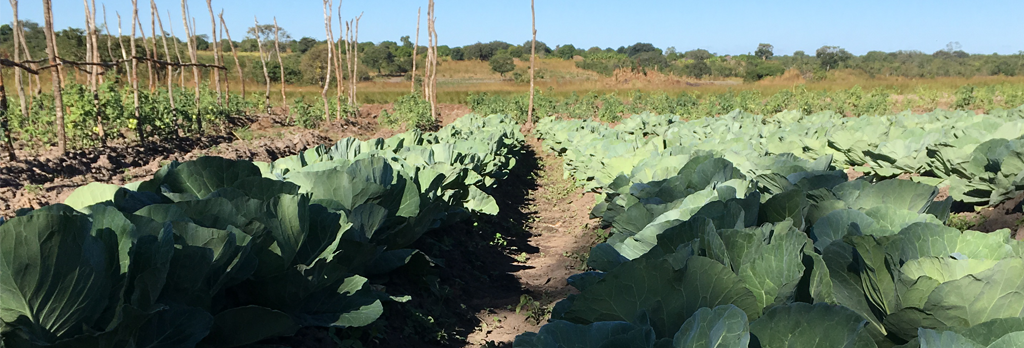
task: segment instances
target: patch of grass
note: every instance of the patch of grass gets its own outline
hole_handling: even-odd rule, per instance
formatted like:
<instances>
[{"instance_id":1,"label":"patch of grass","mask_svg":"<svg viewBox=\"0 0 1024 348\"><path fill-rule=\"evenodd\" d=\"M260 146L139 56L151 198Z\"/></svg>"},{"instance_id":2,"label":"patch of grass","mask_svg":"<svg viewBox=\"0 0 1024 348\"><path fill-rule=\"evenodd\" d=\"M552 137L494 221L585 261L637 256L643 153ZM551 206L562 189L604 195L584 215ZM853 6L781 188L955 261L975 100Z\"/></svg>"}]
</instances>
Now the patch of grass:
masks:
<instances>
[{"instance_id":1,"label":"patch of grass","mask_svg":"<svg viewBox=\"0 0 1024 348\"><path fill-rule=\"evenodd\" d=\"M239 140L250 141L254 139L254 133L247 124L246 126L238 128L232 131L233 135Z\"/></svg>"},{"instance_id":2,"label":"patch of grass","mask_svg":"<svg viewBox=\"0 0 1024 348\"><path fill-rule=\"evenodd\" d=\"M29 193L32 194L37 194L42 192L43 190L43 185L38 185L30 184L24 186L24 190Z\"/></svg>"},{"instance_id":3,"label":"patch of grass","mask_svg":"<svg viewBox=\"0 0 1024 348\"><path fill-rule=\"evenodd\" d=\"M571 270L580 271L585 271L588 269L587 264L589 257L589 253L581 252L569 252L567 251L563 253L564 257L568 258L573 261L572 265L570 268Z\"/></svg>"},{"instance_id":4,"label":"patch of grass","mask_svg":"<svg viewBox=\"0 0 1024 348\"><path fill-rule=\"evenodd\" d=\"M610 229L606 229L598 228L594 230L596 237L596 238L595 244L598 244L606 242L610 236Z\"/></svg>"},{"instance_id":5,"label":"patch of grass","mask_svg":"<svg viewBox=\"0 0 1024 348\"><path fill-rule=\"evenodd\" d=\"M552 310L551 306L545 306L542 302L535 299L527 294L521 296L519 304L515 308L516 313L526 316L527 320L538 324L544 321L550 315Z\"/></svg>"},{"instance_id":6,"label":"patch of grass","mask_svg":"<svg viewBox=\"0 0 1024 348\"><path fill-rule=\"evenodd\" d=\"M986 221L985 217L979 214L965 213L960 214L955 214L950 216L946 224L948 226L959 230L964 231L977 227Z\"/></svg>"}]
</instances>

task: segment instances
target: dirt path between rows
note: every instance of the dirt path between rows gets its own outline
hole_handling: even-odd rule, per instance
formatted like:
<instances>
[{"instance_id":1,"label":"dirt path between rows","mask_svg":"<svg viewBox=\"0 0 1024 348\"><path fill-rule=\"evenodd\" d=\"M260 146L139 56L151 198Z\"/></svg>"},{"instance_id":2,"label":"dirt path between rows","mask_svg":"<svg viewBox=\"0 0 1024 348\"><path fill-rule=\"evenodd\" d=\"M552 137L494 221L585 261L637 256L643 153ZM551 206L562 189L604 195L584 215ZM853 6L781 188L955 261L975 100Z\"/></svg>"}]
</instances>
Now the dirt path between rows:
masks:
<instances>
[{"instance_id":1,"label":"dirt path between rows","mask_svg":"<svg viewBox=\"0 0 1024 348\"><path fill-rule=\"evenodd\" d=\"M485 299L484 309L476 314L480 324L467 338L468 347L509 347L516 336L525 332L538 330L547 320L555 303L563 299L574 290L566 281L568 277L584 270L586 255L597 239L596 223L589 218L589 213L595 202L594 194L585 192L574 185L571 179L563 178L563 160L543 148L541 142L534 138L528 138L527 146L536 157L535 187L527 193L526 200L527 204L519 209L531 217L523 227L528 236L525 240L529 246L518 252L511 250L510 255L520 266L510 274L519 282L522 292Z\"/></svg>"}]
</instances>

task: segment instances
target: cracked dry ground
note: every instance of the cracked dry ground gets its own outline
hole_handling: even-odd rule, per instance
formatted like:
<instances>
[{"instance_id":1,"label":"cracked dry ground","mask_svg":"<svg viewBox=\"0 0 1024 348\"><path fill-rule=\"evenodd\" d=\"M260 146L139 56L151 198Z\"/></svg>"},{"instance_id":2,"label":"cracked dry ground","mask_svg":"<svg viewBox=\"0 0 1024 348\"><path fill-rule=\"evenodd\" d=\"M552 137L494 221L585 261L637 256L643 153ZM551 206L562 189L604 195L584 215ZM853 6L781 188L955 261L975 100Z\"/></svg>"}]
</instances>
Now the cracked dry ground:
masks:
<instances>
[{"instance_id":1,"label":"cracked dry ground","mask_svg":"<svg viewBox=\"0 0 1024 348\"><path fill-rule=\"evenodd\" d=\"M561 158L546 150L536 138L528 138L527 145L537 157L537 167L533 174L537 184L527 193L525 205L519 208L529 217L524 227L528 235L526 241L529 247L509 252L519 265L512 273L519 283L523 291L487 299L490 304L476 315L480 325L466 337L469 347L510 347L516 335L531 331L536 332L547 319L554 304L574 291L567 283L567 277L585 270L586 254L598 238L597 222L589 219L589 213L595 202L595 195L573 185L572 180L563 178L563 163Z\"/></svg>"}]
</instances>

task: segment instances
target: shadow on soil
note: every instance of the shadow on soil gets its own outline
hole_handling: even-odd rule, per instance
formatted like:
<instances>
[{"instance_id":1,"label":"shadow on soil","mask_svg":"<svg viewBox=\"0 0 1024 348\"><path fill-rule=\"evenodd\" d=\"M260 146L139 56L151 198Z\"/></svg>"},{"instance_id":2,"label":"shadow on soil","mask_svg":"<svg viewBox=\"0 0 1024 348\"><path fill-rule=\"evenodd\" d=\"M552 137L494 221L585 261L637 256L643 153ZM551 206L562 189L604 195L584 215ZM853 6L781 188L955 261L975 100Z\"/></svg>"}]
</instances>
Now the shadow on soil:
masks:
<instances>
[{"instance_id":1,"label":"shadow on soil","mask_svg":"<svg viewBox=\"0 0 1024 348\"><path fill-rule=\"evenodd\" d=\"M537 248L529 244L530 232L525 228L535 217L529 193L537 189L538 156L530 146L524 146L515 166L508 177L492 193L501 209L497 216L479 215L467 221L438 229L425 235L412 247L424 252L436 261L437 265L428 269L405 269L392 275L385 282L388 294L395 296L410 295L413 299L404 303L387 303L381 320L370 327L336 332L339 340L354 339L369 347L462 347L470 345L466 337L483 323L475 315L484 309L514 307L519 304L518 299L529 292L512 273L528 268L509 255L524 253L531 254L539 252Z\"/></svg>"}]
</instances>

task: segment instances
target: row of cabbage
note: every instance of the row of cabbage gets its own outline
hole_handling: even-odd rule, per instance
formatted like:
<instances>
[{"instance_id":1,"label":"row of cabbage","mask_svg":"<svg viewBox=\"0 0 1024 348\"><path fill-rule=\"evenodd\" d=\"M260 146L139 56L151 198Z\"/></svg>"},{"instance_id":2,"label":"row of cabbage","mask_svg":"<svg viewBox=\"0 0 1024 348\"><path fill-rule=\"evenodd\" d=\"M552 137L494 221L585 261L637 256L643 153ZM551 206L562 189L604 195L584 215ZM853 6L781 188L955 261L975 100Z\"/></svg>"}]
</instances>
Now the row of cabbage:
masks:
<instances>
[{"instance_id":1,"label":"row of cabbage","mask_svg":"<svg viewBox=\"0 0 1024 348\"><path fill-rule=\"evenodd\" d=\"M894 347L1015 347L1024 343L1024 243L1011 240L1009 229L990 233L964 232L944 226L954 199L937 200L938 188L910 180L866 178L852 180L834 165L839 161L827 154L812 161L787 153L746 158L742 166L707 150L684 152L677 149L659 152L636 166L605 179L601 199L592 212L611 233L610 239L590 250L588 264L594 271L573 275L568 282L580 291L555 305L550 322L536 332L517 336L515 347ZM572 156L582 153L549 138L546 143L566 156L567 167L607 173L616 169L581 165ZM595 153L592 160L613 164L623 159L613 150L605 157ZM543 136L557 138L561 134L549 133L556 123L548 123L537 128ZM640 131L633 144L658 136ZM604 149L614 149L614 140L607 140ZM599 146L582 140L580 148Z\"/></svg>"},{"instance_id":2,"label":"row of cabbage","mask_svg":"<svg viewBox=\"0 0 1024 348\"><path fill-rule=\"evenodd\" d=\"M384 302L409 300L388 295L385 285L368 280L404 267L430 267L430 257L408 247L423 234L476 213L496 214L495 200L487 193L509 175L524 140L516 125L507 117L493 116L484 118L470 115L434 133L407 132L391 138L366 141L346 139L331 147L322 146L268 164L211 157L164 166L152 179L123 186L91 184L75 191L64 203L24 212L0 226L0 347L237 347L296 333L299 328L312 326L342 328L365 326L380 318Z\"/></svg>"},{"instance_id":3,"label":"row of cabbage","mask_svg":"<svg viewBox=\"0 0 1024 348\"><path fill-rule=\"evenodd\" d=\"M836 167L851 168L883 179L911 173L913 180L937 186L947 186L956 201L978 206L993 205L1012 197L1024 188L1024 106L1010 110L996 110L984 115L971 112L939 110L924 114L903 113L891 115L852 118L829 112L808 115L789 111L766 117L737 111L721 117L682 121L678 117L647 114L635 115L614 128L599 122L588 120L563 121L552 118L541 120L538 129L550 147L564 154L568 173L589 173L576 176L579 184L592 188L605 186L620 173L629 173L651 180L665 178L680 167L679 156L685 157L695 150L711 151L731 161L745 173L753 174L767 155L789 153L811 160L832 154Z\"/></svg>"}]
</instances>

